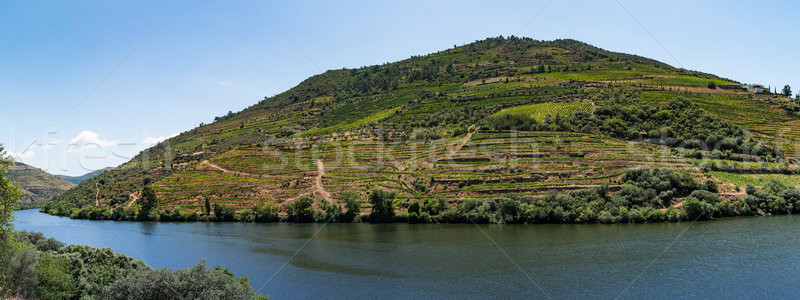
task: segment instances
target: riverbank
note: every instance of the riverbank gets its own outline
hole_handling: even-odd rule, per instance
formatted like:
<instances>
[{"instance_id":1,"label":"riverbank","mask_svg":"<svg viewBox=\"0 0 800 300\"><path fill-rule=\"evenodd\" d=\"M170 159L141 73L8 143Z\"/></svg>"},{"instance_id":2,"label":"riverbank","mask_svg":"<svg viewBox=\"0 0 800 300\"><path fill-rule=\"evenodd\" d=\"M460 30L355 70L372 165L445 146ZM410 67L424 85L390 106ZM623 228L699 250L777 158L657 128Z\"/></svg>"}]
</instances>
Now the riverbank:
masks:
<instances>
[{"instance_id":1,"label":"riverbank","mask_svg":"<svg viewBox=\"0 0 800 300\"><path fill-rule=\"evenodd\" d=\"M708 220L726 217L775 215L800 213L800 191L777 181L771 181L759 189L753 186L739 187L744 197L727 194L721 195L715 182L708 180L700 184L687 174L663 169L642 168L628 171L622 179L624 183L616 192L607 186L575 190L565 193L549 193L542 197L509 195L496 199L464 199L452 205L441 198L427 198L422 201L403 201L394 193L375 188L366 197L366 204L359 199L364 197L356 193L346 193L336 202L320 199L315 203L311 197L301 197L283 206L272 203L241 209L206 201L202 211L180 209L145 209L138 207L117 207L112 210L101 206L91 206L70 209L48 203L40 210L53 215L66 216L74 219L189 222L193 221L263 223L278 222L315 223L438 223L521 224L566 223L587 224L652 223Z\"/></svg>"}]
</instances>

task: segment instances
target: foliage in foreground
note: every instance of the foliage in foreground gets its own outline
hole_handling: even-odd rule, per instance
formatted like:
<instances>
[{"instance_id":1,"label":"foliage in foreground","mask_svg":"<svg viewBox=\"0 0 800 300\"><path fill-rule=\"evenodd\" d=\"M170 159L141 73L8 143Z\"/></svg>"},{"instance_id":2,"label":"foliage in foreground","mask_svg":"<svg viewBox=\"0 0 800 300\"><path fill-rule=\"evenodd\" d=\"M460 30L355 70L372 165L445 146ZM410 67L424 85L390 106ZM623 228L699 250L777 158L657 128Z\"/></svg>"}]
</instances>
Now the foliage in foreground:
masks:
<instances>
[{"instance_id":1,"label":"foliage in foreground","mask_svg":"<svg viewBox=\"0 0 800 300\"><path fill-rule=\"evenodd\" d=\"M233 274L223 268L218 267L211 269L200 263L189 269L174 271L165 269L157 270L151 269L142 262L119 253L115 253L109 248L100 249L87 246L71 245L67 246L51 238L47 239L41 233L13 232L7 239L0 241L0 296L5 298L16 297L39 299L89 299L93 298L104 299L263 299L263 296L256 295L250 287L247 278L234 278Z\"/></svg>"}]
</instances>

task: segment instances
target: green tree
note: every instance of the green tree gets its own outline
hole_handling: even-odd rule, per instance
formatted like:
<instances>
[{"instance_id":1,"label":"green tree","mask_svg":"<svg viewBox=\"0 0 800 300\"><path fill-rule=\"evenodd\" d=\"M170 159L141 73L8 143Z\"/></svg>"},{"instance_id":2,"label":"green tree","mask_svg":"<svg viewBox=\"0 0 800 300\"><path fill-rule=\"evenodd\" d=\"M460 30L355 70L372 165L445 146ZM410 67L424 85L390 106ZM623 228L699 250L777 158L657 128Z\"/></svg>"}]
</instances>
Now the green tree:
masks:
<instances>
[{"instance_id":1,"label":"green tree","mask_svg":"<svg viewBox=\"0 0 800 300\"><path fill-rule=\"evenodd\" d=\"M234 208L227 206L218 204L214 204L213 209L215 216L215 221L228 222L236 220L236 212Z\"/></svg>"},{"instance_id":2,"label":"green tree","mask_svg":"<svg viewBox=\"0 0 800 300\"><path fill-rule=\"evenodd\" d=\"M369 200L372 205L372 212L369 219L371 223L384 223L393 221L395 215L394 206L394 201L397 193L385 191L380 189L374 189L369 196Z\"/></svg>"},{"instance_id":3,"label":"green tree","mask_svg":"<svg viewBox=\"0 0 800 300\"><path fill-rule=\"evenodd\" d=\"M77 283L71 273L72 267L67 259L61 256L54 256L48 253L42 252L40 255L39 261L35 268L39 283L36 288L37 298L44 299L71 299L77 292Z\"/></svg>"},{"instance_id":4,"label":"green tree","mask_svg":"<svg viewBox=\"0 0 800 300\"><path fill-rule=\"evenodd\" d=\"M4 149L0 144L0 240L4 240L7 235L8 230L11 228L13 220L13 215L12 215L16 202L21 195L21 191L17 185L13 183L5 177L9 169L9 166L13 164L13 160L9 157L6 157Z\"/></svg>"},{"instance_id":5,"label":"green tree","mask_svg":"<svg viewBox=\"0 0 800 300\"><path fill-rule=\"evenodd\" d=\"M709 89L716 89L717 87L715 82L714 81L710 81L707 86L708 86Z\"/></svg>"},{"instance_id":6,"label":"green tree","mask_svg":"<svg viewBox=\"0 0 800 300\"><path fill-rule=\"evenodd\" d=\"M785 85L783 88L782 92L784 96L789 97L791 97L792 93L792 91L790 85Z\"/></svg>"},{"instance_id":7,"label":"green tree","mask_svg":"<svg viewBox=\"0 0 800 300\"><path fill-rule=\"evenodd\" d=\"M157 206L157 198L155 193L151 186L147 184L142 191L141 202L142 212L149 212Z\"/></svg>"},{"instance_id":8,"label":"green tree","mask_svg":"<svg viewBox=\"0 0 800 300\"><path fill-rule=\"evenodd\" d=\"M290 220L296 222L312 222L314 218L314 210L312 206L313 202L313 199L309 197L303 196L287 205L287 210L286 210Z\"/></svg>"},{"instance_id":9,"label":"green tree","mask_svg":"<svg viewBox=\"0 0 800 300\"><path fill-rule=\"evenodd\" d=\"M707 220L712 218L713 212L713 206L706 202L690 196L684 202L682 206L687 215L688 219L693 220Z\"/></svg>"},{"instance_id":10,"label":"green tree","mask_svg":"<svg viewBox=\"0 0 800 300\"><path fill-rule=\"evenodd\" d=\"M352 191L348 191L343 193L339 196L340 200L344 202L345 206L345 212L342 216L341 222L352 222L361 212L361 206L358 200L361 197L359 193Z\"/></svg>"}]
</instances>

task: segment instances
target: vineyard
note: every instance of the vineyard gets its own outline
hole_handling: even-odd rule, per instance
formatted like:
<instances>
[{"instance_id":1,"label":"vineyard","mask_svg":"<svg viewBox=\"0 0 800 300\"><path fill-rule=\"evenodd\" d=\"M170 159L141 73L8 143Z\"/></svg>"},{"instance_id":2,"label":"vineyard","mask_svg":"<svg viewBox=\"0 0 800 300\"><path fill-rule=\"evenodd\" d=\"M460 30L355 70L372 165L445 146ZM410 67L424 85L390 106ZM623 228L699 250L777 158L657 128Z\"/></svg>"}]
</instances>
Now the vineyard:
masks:
<instances>
[{"instance_id":1,"label":"vineyard","mask_svg":"<svg viewBox=\"0 0 800 300\"><path fill-rule=\"evenodd\" d=\"M492 38L444 51L384 65L328 71L310 78L284 93L266 98L238 113L231 112L144 151L127 163L81 184L51 201L47 209L52 213L68 215L96 203L108 208L139 209L143 188L152 187L160 209L207 210L210 202L240 212L271 202L283 207L305 196L315 198L313 206L320 209L354 196L367 213L370 209L366 195L375 190L394 192L400 205L441 199L453 207L464 200L491 200L512 195L536 199L552 192L563 193L607 186L611 192L621 189L625 172L642 167L658 167L687 175L699 182L709 180L720 185L720 191L738 191L746 184L763 185L774 179L792 186L799 185L800 117L784 111L785 97L745 92L735 81L705 73L675 68L655 60L604 50L572 40L540 41L522 38Z\"/></svg>"}]
</instances>

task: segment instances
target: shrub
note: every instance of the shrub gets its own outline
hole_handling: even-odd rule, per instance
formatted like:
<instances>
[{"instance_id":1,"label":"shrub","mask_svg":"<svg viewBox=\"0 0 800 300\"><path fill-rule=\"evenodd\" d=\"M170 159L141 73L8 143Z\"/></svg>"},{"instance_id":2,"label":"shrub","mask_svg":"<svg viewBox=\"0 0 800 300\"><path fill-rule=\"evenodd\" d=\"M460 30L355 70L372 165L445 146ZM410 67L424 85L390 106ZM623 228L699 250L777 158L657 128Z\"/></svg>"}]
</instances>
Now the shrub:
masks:
<instances>
[{"instance_id":1,"label":"shrub","mask_svg":"<svg viewBox=\"0 0 800 300\"><path fill-rule=\"evenodd\" d=\"M424 201L423 210L431 215L439 215L447 206L447 201L443 198L429 198Z\"/></svg>"},{"instance_id":2,"label":"shrub","mask_svg":"<svg viewBox=\"0 0 800 300\"><path fill-rule=\"evenodd\" d=\"M500 199L498 213L498 219L499 223L511 224L519 222L520 218L519 214L520 208L520 202L515 199L505 197Z\"/></svg>"},{"instance_id":3,"label":"shrub","mask_svg":"<svg viewBox=\"0 0 800 300\"><path fill-rule=\"evenodd\" d=\"M9 242L4 248L0 256L0 278L3 278L3 284L2 288L10 291L15 295L27 298L32 298L35 294L35 289L39 282L36 272L35 267L39 259L39 252L34 249L29 243Z\"/></svg>"},{"instance_id":4,"label":"shrub","mask_svg":"<svg viewBox=\"0 0 800 300\"><path fill-rule=\"evenodd\" d=\"M659 209L654 209L647 213L647 214L646 218L648 222L664 222L667 218L665 211L663 211Z\"/></svg>"},{"instance_id":5,"label":"shrub","mask_svg":"<svg viewBox=\"0 0 800 300\"><path fill-rule=\"evenodd\" d=\"M711 219L714 210L712 205L704 201L702 201L694 197L690 196L683 202L682 209L686 212L688 219L693 220L707 220Z\"/></svg>"},{"instance_id":6,"label":"shrub","mask_svg":"<svg viewBox=\"0 0 800 300\"><path fill-rule=\"evenodd\" d=\"M372 205L372 212L369 218L371 223L384 223L393 221L395 215L394 206L394 201L397 193L385 191L380 189L373 189L369 196L369 200Z\"/></svg>"},{"instance_id":7,"label":"shrub","mask_svg":"<svg viewBox=\"0 0 800 300\"><path fill-rule=\"evenodd\" d=\"M77 293L77 283L71 273L72 267L66 258L45 253L41 253L38 264L35 267L35 271L38 278L39 282L36 288L36 293L39 299L68 299L73 298Z\"/></svg>"},{"instance_id":8,"label":"shrub","mask_svg":"<svg viewBox=\"0 0 800 300\"><path fill-rule=\"evenodd\" d=\"M357 216L361 213L361 206L358 201L360 197L359 193L353 192L346 192L341 195L341 199L345 201L345 212L342 216L340 220L342 222L352 222L355 218Z\"/></svg>"},{"instance_id":9,"label":"shrub","mask_svg":"<svg viewBox=\"0 0 800 300\"><path fill-rule=\"evenodd\" d=\"M606 224L611 224L616 222L616 218L609 212L604 210L600 212L598 219L601 223Z\"/></svg>"},{"instance_id":10,"label":"shrub","mask_svg":"<svg viewBox=\"0 0 800 300\"><path fill-rule=\"evenodd\" d=\"M230 222L236 220L236 213L234 208L227 206L219 204L214 204L213 209L215 217L215 221L222 222Z\"/></svg>"},{"instance_id":11,"label":"shrub","mask_svg":"<svg viewBox=\"0 0 800 300\"><path fill-rule=\"evenodd\" d=\"M16 239L27 242L34 246L38 251L55 251L63 247L65 245L59 241L52 238L45 238L41 232L29 232L24 230L16 233Z\"/></svg>"},{"instance_id":12,"label":"shrub","mask_svg":"<svg viewBox=\"0 0 800 300\"><path fill-rule=\"evenodd\" d=\"M106 287L99 297L103 299L264 299L264 297L256 295L251 289L246 278L235 279L233 275L225 269L219 268L211 269L200 263L191 268L174 272L167 269L156 270L148 269L138 269L123 277Z\"/></svg>"},{"instance_id":13,"label":"shrub","mask_svg":"<svg viewBox=\"0 0 800 300\"><path fill-rule=\"evenodd\" d=\"M304 196L288 204L286 210L288 215L289 221L303 223L312 222L314 219L313 199L306 196Z\"/></svg>"},{"instance_id":14,"label":"shrub","mask_svg":"<svg viewBox=\"0 0 800 300\"><path fill-rule=\"evenodd\" d=\"M254 206L248 209L244 214L244 215L248 216L246 221L251 222L257 222L261 223L270 222L275 222L279 221L279 215L281 208L279 204L271 202L258 206Z\"/></svg>"},{"instance_id":15,"label":"shrub","mask_svg":"<svg viewBox=\"0 0 800 300\"><path fill-rule=\"evenodd\" d=\"M706 180L703 184L701 188L702 189L710 192L715 193L719 192L717 183L711 180Z\"/></svg>"},{"instance_id":16,"label":"shrub","mask_svg":"<svg viewBox=\"0 0 800 300\"><path fill-rule=\"evenodd\" d=\"M690 194L690 197L692 197L710 204L715 204L720 201L719 200L719 196L715 193L710 192L705 190L696 190Z\"/></svg>"},{"instance_id":17,"label":"shrub","mask_svg":"<svg viewBox=\"0 0 800 300\"><path fill-rule=\"evenodd\" d=\"M634 223L641 223L645 221L645 218L640 211L641 210L635 209L631 209L629 212L629 220Z\"/></svg>"}]
</instances>

